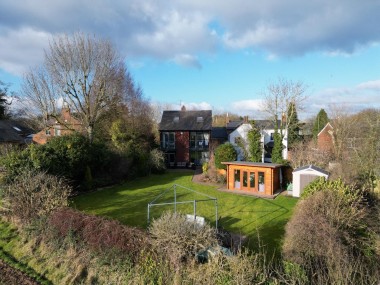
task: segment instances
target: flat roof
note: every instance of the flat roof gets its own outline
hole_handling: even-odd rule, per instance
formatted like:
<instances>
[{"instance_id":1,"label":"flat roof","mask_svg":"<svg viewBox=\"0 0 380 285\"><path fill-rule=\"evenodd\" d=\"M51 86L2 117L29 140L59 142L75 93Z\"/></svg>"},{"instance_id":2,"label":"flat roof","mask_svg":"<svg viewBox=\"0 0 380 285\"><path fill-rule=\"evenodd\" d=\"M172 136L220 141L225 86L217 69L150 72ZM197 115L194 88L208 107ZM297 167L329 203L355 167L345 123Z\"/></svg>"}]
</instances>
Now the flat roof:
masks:
<instances>
[{"instance_id":1,"label":"flat roof","mask_svg":"<svg viewBox=\"0 0 380 285\"><path fill-rule=\"evenodd\" d=\"M233 161L231 162L221 162L222 164L229 165L249 166L254 167L259 167L274 168L278 168L284 165L280 164L272 163L248 162L250 161Z\"/></svg>"}]
</instances>

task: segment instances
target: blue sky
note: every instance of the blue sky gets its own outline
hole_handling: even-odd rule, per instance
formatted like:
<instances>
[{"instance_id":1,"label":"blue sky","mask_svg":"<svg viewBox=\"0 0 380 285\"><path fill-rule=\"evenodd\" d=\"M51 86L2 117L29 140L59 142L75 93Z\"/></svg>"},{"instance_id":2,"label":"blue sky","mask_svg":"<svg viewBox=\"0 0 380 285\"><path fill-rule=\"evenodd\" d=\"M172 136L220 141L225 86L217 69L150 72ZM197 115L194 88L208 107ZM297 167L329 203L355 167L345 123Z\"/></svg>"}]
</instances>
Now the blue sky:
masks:
<instances>
[{"instance_id":1,"label":"blue sky","mask_svg":"<svg viewBox=\"0 0 380 285\"><path fill-rule=\"evenodd\" d=\"M48 48L49 41L54 36L79 31L110 39L124 57L134 79L141 85L145 95L153 102L169 104L174 108L179 108L180 104L185 104L188 109L196 108L211 109L215 112L230 112L257 118L266 116L260 112L260 101L267 85L281 78L303 82L308 86L306 108L299 115L304 118L314 116L321 107L331 111L336 106L342 106L353 112L370 107L380 108L380 29L378 23L380 12L380 1L322 0L268 0L264 2L244 0L225 1L209 0L132 0L126 1L80 0L50 1L31 0L27 1L0 1L0 80L12 84L12 90L19 94L23 72L42 63L44 49Z\"/></svg>"}]
</instances>

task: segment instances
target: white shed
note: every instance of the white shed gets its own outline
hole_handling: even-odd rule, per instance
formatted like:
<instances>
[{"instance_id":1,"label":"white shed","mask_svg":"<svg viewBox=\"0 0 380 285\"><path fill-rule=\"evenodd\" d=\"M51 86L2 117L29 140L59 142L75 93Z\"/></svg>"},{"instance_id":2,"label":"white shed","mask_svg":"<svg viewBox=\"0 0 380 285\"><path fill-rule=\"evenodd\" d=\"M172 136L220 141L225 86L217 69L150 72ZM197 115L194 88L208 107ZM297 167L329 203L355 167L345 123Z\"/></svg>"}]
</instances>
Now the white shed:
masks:
<instances>
[{"instance_id":1,"label":"white shed","mask_svg":"<svg viewBox=\"0 0 380 285\"><path fill-rule=\"evenodd\" d=\"M328 174L329 173L324 170L313 165L310 165L298 168L293 171L293 196L296 197L300 197L305 187L306 186L314 180L319 177L325 177L325 179L328 179Z\"/></svg>"}]
</instances>

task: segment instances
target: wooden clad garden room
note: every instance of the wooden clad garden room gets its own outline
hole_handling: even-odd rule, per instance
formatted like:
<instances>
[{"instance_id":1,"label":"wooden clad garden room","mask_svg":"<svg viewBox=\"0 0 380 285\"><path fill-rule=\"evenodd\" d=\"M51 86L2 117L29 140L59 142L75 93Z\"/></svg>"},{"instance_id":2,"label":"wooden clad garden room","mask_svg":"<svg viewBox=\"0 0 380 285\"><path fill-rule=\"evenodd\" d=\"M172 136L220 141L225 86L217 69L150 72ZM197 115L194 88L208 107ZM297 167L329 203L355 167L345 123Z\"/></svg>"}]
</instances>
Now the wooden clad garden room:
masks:
<instances>
[{"instance_id":1,"label":"wooden clad garden room","mask_svg":"<svg viewBox=\"0 0 380 285\"><path fill-rule=\"evenodd\" d=\"M281 165L272 163L257 163L242 161L235 161L233 162L223 162L227 167L227 189L232 190L237 190L265 196L272 196L281 190Z\"/></svg>"}]
</instances>

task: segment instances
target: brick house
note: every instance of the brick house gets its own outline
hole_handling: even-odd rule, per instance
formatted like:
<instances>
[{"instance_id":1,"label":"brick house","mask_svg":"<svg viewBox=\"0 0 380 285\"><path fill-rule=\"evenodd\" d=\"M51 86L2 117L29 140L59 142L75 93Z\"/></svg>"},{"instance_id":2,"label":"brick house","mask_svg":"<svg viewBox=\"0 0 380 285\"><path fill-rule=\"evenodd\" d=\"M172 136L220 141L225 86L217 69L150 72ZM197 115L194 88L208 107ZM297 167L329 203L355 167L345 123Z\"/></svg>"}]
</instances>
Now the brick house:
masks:
<instances>
[{"instance_id":1,"label":"brick house","mask_svg":"<svg viewBox=\"0 0 380 285\"><path fill-rule=\"evenodd\" d=\"M45 128L33 136L33 142L39 144L45 144L54 137L59 136L70 134L76 131L82 131L82 124L75 118L71 114L70 109L66 104L61 109L60 120L50 119L48 123L49 125Z\"/></svg>"},{"instance_id":2,"label":"brick house","mask_svg":"<svg viewBox=\"0 0 380 285\"><path fill-rule=\"evenodd\" d=\"M322 130L318 133L317 138L317 145L319 150L326 152L331 152L333 149L333 145L334 141L333 134L334 129L330 123L327 123Z\"/></svg>"},{"instance_id":3,"label":"brick house","mask_svg":"<svg viewBox=\"0 0 380 285\"><path fill-rule=\"evenodd\" d=\"M191 162L197 165L201 165L204 162L209 160L210 154L210 141L212 126L212 110L207 110L187 111L185 107L182 107L181 111L164 111L159 126L161 151L164 151L167 164L172 167L175 166L188 166Z\"/></svg>"}]
</instances>

